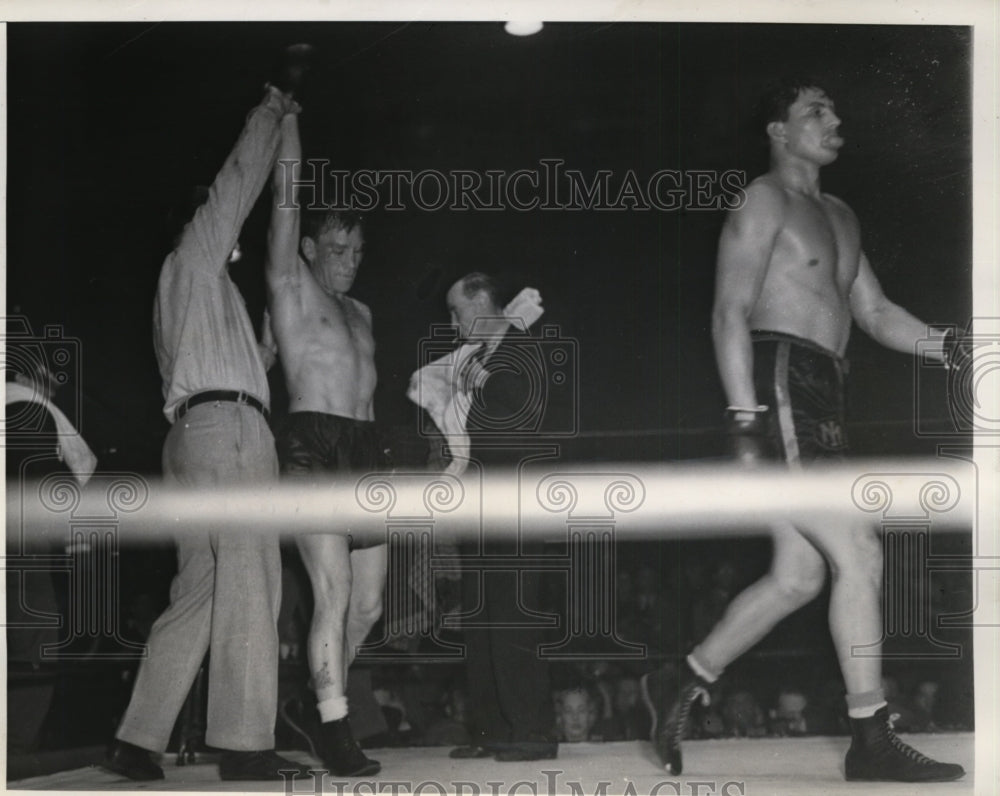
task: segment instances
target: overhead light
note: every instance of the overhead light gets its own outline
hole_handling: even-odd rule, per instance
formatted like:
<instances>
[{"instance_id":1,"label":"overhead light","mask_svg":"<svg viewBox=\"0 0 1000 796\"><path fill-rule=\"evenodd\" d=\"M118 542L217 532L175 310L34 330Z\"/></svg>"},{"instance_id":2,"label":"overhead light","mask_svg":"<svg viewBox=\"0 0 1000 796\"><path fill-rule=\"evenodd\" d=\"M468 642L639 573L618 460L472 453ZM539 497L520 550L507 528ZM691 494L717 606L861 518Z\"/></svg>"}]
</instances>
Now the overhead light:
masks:
<instances>
[{"instance_id":1,"label":"overhead light","mask_svg":"<svg viewBox=\"0 0 1000 796\"><path fill-rule=\"evenodd\" d=\"M504 29L508 34L516 36L530 36L540 31L543 26L543 22L534 20L512 20L505 23Z\"/></svg>"}]
</instances>

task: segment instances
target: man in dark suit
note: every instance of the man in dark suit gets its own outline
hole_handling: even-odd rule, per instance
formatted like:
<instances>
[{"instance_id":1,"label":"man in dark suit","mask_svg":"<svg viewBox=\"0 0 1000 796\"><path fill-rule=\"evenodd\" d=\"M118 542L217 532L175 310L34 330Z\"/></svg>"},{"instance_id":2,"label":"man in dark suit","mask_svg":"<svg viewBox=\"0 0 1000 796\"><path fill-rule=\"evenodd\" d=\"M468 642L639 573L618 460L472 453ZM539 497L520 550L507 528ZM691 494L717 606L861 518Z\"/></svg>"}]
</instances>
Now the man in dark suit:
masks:
<instances>
[{"instance_id":1,"label":"man in dark suit","mask_svg":"<svg viewBox=\"0 0 1000 796\"><path fill-rule=\"evenodd\" d=\"M451 758L493 757L499 761L555 759L557 751L547 662L538 656L545 632L520 609L540 610L543 573L538 570L501 570L481 568L470 562L462 577L464 610L476 612L465 624L471 744L453 749ZM466 427L470 444L468 454L471 467L481 467L487 484L497 476L516 476L518 466L527 459L547 455L538 435L547 407L541 381L545 367L538 347L531 344L533 323L542 314L536 298L527 318L505 316L497 283L486 274L471 273L452 286L447 297L451 319L464 343L479 345L458 367L457 386L470 397ZM487 523L484 538L463 543L462 556L535 555L541 554L541 541L520 542L509 534L493 539ZM485 504L487 513L491 504L487 493Z\"/></svg>"}]
</instances>

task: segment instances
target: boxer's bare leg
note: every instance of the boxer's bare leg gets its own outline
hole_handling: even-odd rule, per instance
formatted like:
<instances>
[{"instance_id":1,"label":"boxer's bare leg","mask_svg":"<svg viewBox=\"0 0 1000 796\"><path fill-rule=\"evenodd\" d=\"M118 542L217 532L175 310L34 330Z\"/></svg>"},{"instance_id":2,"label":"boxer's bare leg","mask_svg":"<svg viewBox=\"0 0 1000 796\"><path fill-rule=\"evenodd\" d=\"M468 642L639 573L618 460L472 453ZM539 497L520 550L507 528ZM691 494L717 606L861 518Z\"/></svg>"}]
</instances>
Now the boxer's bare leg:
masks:
<instances>
[{"instance_id":1,"label":"boxer's bare leg","mask_svg":"<svg viewBox=\"0 0 1000 796\"><path fill-rule=\"evenodd\" d=\"M311 582L314 595L314 613L308 641L308 656L321 721L320 754L331 772L338 776L365 776L377 773L380 769L379 763L366 757L352 736L347 716L348 708L345 692L347 664L345 653L349 608L353 583L351 555L347 535L298 535L297 541L302 558Z\"/></svg>"},{"instance_id":2,"label":"boxer's bare leg","mask_svg":"<svg viewBox=\"0 0 1000 796\"><path fill-rule=\"evenodd\" d=\"M652 727L651 739L665 768L674 775L682 773L683 765L680 745L685 733L690 708L697 700L708 701L707 684L719 677L727 665L756 644L781 620L816 597L822 589L826 574L826 564L820 551L791 524L781 523L772 527L773 551L771 569L766 575L744 590L731 602L722 618L677 671L670 666L647 674L640 681L643 700L650 712Z\"/></svg>"},{"instance_id":3,"label":"boxer's bare leg","mask_svg":"<svg viewBox=\"0 0 1000 796\"><path fill-rule=\"evenodd\" d=\"M345 680L344 639L352 586L351 562L347 536L337 535L298 535L296 539L304 565L310 579L314 598L314 611L307 645L309 665L318 702L345 697ZM342 715L347 715L345 703Z\"/></svg>"},{"instance_id":4,"label":"boxer's bare leg","mask_svg":"<svg viewBox=\"0 0 1000 796\"><path fill-rule=\"evenodd\" d=\"M868 525L849 528L838 526L803 528L801 533L790 525L784 525L773 529L774 555L771 571L736 597L727 609L723 617L692 655L715 677L730 663L757 643L782 619L817 596L823 585L826 567L824 557L829 561L832 581L829 618L831 631L848 693L859 693L878 689L881 684L880 642L882 634L882 548L876 532ZM852 654L856 647L865 647L865 656Z\"/></svg>"},{"instance_id":5,"label":"boxer's bare leg","mask_svg":"<svg viewBox=\"0 0 1000 796\"><path fill-rule=\"evenodd\" d=\"M803 533L824 552L831 569L831 594L829 614L830 629L848 694L860 694L879 690L881 686L881 662L883 554L881 540L875 528L869 524L860 523L854 526L803 527Z\"/></svg>"},{"instance_id":6,"label":"boxer's bare leg","mask_svg":"<svg viewBox=\"0 0 1000 796\"><path fill-rule=\"evenodd\" d=\"M720 675L725 667L764 638L777 623L816 597L822 590L826 575L826 565L822 555L798 530L789 524L783 523L772 527L773 551L771 568L769 572L734 598L722 617L709 634L693 651L692 656L714 677Z\"/></svg>"},{"instance_id":7,"label":"boxer's bare leg","mask_svg":"<svg viewBox=\"0 0 1000 796\"><path fill-rule=\"evenodd\" d=\"M356 656L358 647L363 644L372 628L382 614L384 588L387 572L388 546L384 544L374 547L352 551L350 555L350 566L352 574L352 585L346 621L343 657L345 683L348 669Z\"/></svg>"}]
</instances>

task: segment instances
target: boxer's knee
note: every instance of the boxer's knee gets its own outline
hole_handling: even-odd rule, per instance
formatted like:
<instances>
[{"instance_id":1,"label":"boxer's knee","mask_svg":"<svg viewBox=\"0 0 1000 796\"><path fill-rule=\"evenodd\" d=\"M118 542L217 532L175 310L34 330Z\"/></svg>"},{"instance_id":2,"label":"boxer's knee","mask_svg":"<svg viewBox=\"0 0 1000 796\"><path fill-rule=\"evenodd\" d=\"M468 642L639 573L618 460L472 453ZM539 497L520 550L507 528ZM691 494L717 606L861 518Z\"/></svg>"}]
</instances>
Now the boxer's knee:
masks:
<instances>
[{"instance_id":1,"label":"boxer's knee","mask_svg":"<svg viewBox=\"0 0 1000 796\"><path fill-rule=\"evenodd\" d=\"M374 626L383 613L383 591L370 589L358 594L352 595L349 614L349 622L357 626L369 629Z\"/></svg>"},{"instance_id":2,"label":"boxer's knee","mask_svg":"<svg viewBox=\"0 0 1000 796\"><path fill-rule=\"evenodd\" d=\"M818 596L822 590L826 579L826 564L820 554L804 553L784 561L782 566L774 569L771 575L783 599L791 606L798 607L806 604Z\"/></svg>"},{"instance_id":3,"label":"boxer's knee","mask_svg":"<svg viewBox=\"0 0 1000 796\"><path fill-rule=\"evenodd\" d=\"M884 561L882 538L875 528L865 525L859 525L848 530L845 536L845 543L831 559L831 569L833 576L838 582L846 580L860 586L871 587L880 587L883 579Z\"/></svg>"}]
</instances>

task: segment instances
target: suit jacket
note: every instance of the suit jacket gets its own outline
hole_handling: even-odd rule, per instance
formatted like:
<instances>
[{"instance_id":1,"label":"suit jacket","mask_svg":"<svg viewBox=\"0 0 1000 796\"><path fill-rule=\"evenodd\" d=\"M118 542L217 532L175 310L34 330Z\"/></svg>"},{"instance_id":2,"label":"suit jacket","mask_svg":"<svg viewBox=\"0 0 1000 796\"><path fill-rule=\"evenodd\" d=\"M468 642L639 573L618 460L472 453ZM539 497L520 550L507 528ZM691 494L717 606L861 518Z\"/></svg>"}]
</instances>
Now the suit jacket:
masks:
<instances>
[{"instance_id":1,"label":"suit jacket","mask_svg":"<svg viewBox=\"0 0 1000 796\"><path fill-rule=\"evenodd\" d=\"M557 444L551 433L562 427L566 409L564 391L554 390L545 353L545 343L538 336L541 323L537 322L526 331L514 326L510 327L496 348L481 361L486 373L485 381L473 393L466 426L471 445L471 458L487 468L515 466L527 456L545 446Z\"/></svg>"}]
</instances>

